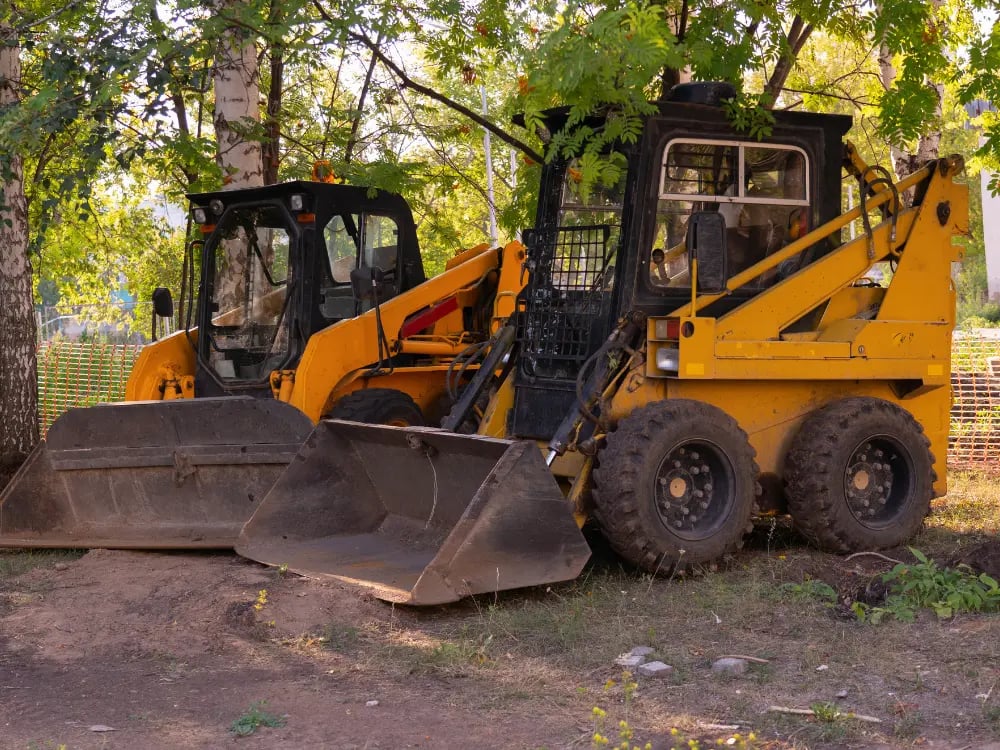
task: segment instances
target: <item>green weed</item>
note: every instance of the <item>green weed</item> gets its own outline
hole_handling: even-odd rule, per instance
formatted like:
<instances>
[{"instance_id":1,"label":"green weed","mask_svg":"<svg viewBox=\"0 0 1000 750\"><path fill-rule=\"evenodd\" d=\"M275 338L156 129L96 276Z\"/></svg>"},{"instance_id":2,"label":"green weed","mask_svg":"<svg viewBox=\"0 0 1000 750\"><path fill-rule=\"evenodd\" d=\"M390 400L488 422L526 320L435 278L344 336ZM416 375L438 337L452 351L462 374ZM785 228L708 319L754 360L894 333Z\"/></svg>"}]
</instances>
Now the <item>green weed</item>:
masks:
<instances>
[{"instance_id":1,"label":"green weed","mask_svg":"<svg viewBox=\"0 0 1000 750\"><path fill-rule=\"evenodd\" d=\"M888 617L911 623L919 609L932 609L939 618L946 619L959 612L1000 612L1000 583L986 574L977 574L968 566L960 565L955 568L941 567L917 549L909 548L917 560L916 564L898 564L882 576L882 580L890 586L890 592L883 606L872 606L857 602L851 606L859 621L877 624Z\"/></svg>"},{"instance_id":2,"label":"green weed","mask_svg":"<svg viewBox=\"0 0 1000 750\"><path fill-rule=\"evenodd\" d=\"M252 704L246 712L233 721L229 731L238 737L249 736L262 726L273 728L283 727L286 722L285 718L263 711L266 701L260 701Z\"/></svg>"}]
</instances>

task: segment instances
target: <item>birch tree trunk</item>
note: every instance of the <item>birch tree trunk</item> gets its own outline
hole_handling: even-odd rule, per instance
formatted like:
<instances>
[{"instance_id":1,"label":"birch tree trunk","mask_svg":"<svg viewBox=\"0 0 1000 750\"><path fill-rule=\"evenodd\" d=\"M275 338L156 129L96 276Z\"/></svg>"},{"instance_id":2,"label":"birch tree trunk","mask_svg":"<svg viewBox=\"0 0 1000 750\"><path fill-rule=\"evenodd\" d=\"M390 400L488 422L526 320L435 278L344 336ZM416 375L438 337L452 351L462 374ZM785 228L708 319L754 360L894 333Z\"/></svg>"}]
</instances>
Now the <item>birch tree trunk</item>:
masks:
<instances>
[{"instance_id":1,"label":"birch tree trunk","mask_svg":"<svg viewBox=\"0 0 1000 750\"><path fill-rule=\"evenodd\" d=\"M33 304L31 268L28 256L27 208L24 188L22 158L16 154L0 152L0 293L0 487L38 441L37 365L36 360L36 330ZM13 28L6 21L0 21L0 110L16 105L20 98L20 48Z\"/></svg>"},{"instance_id":2,"label":"birch tree trunk","mask_svg":"<svg viewBox=\"0 0 1000 750\"><path fill-rule=\"evenodd\" d=\"M256 40L249 31L234 20L222 31L216 51L213 71L215 98L214 124L217 142L217 161L222 171L224 189L263 186L262 153L260 135L259 75ZM244 242L227 243L227 259L216 281L216 297L222 311L241 307L243 282L247 260L243 253ZM224 19L237 19L245 0L213 0L214 9Z\"/></svg>"}]
</instances>

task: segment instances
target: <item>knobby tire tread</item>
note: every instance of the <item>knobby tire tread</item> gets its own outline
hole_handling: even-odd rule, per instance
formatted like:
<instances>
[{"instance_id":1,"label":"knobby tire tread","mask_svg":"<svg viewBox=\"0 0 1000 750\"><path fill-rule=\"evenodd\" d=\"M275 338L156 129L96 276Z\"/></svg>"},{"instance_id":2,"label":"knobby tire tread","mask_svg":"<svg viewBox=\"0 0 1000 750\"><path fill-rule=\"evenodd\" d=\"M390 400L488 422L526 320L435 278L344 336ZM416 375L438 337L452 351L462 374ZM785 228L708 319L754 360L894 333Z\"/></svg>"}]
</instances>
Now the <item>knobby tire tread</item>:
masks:
<instances>
[{"instance_id":1,"label":"knobby tire tread","mask_svg":"<svg viewBox=\"0 0 1000 750\"><path fill-rule=\"evenodd\" d=\"M929 510L933 485L937 479L929 441L921 425L908 411L885 400L869 397L857 397L837 401L817 411L804 422L787 455L784 474L788 509L796 526L804 536L818 547L829 552L843 553L896 546L916 534ZM902 441L909 439L914 450L921 450L924 455L915 457L917 465L926 458L928 473L922 479L916 475L917 485L926 484L926 493L919 485L908 502L908 507L902 513L902 522L882 530L854 530L843 513L850 513L841 491L846 466L840 465L838 453L854 450L852 429L861 420L874 419L885 426L882 431ZM919 472L919 466L910 469Z\"/></svg>"},{"instance_id":2,"label":"knobby tire tread","mask_svg":"<svg viewBox=\"0 0 1000 750\"><path fill-rule=\"evenodd\" d=\"M608 435L594 472L594 505L595 515L612 549L624 559L651 573L668 574L685 570L692 566L711 562L734 552L741 547L744 534L749 530L759 487L757 483L759 468L755 460L756 452L750 444L747 436L734 419L721 410L702 402L677 399L647 405L636 410L620 421L615 430ZM749 501L736 508L738 529L717 534L709 539L692 541L671 536L676 543L672 549L660 549L653 538L658 529L649 529L641 511L642 503L653 503L652 499L644 496L643 472L652 451L657 451L658 437L671 429L671 422L699 421L710 418L732 436L743 456L729 456L737 475L735 479L738 488L749 482ZM749 465L751 477L739 477L740 465Z\"/></svg>"}]
</instances>

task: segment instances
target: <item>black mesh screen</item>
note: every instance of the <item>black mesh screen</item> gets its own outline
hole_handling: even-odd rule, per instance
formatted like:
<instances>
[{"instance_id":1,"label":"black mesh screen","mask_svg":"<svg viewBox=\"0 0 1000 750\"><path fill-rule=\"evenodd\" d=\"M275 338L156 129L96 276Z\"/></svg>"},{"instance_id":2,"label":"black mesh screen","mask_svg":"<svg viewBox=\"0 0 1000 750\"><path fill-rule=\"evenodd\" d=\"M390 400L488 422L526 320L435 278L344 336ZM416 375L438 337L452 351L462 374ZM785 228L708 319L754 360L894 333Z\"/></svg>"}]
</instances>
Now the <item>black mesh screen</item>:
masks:
<instances>
[{"instance_id":1,"label":"black mesh screen","mask_svg":"<svg viewBox=\"0 0 1000 750\"><path fill-rule=\"evenodd\" d=\"M530 378L573 379L582 364L604 338L608 325L608 311L614 272L612 235L618 228L608 225L567 226L538 232L528 240L531 274L519 320L518 338L521 346L522 371Z\"/></svg>"}]
</instances>

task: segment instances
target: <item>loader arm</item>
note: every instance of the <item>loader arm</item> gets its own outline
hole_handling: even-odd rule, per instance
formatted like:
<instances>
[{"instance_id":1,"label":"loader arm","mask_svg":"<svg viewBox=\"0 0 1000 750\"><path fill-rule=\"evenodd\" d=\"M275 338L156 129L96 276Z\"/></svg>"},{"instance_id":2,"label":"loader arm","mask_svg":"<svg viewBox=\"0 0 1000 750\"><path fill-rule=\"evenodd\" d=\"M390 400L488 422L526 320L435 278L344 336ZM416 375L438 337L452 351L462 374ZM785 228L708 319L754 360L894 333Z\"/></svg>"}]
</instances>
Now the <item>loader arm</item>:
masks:
<instances>
[{"instance_id":1,"label":"loader arm","mask_svg":"<svg viewBox=\"0 0 1000 750\"><path fill-rule=\"evenodd\" d=\"M459 262L410 291L402 293L379 305L378 314L372 309L355 318L339 322L311 337L297 368L289 402L316 423L352 383L379 361L380 321L391 354L403 353L451 359L470 345L469 332L464 329L461 312L461 297L477 294L482 283L492 274L498 274L497 315L508 316L513 308L512 299L520 289L520 270L525 248L519 243L513 242L500 250L481 246L458 257ZM424 325L423 330L431 333L411 332L414 325Z\"/></svg>"}]
</instances>

